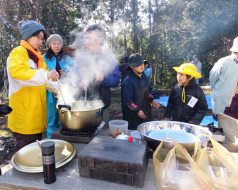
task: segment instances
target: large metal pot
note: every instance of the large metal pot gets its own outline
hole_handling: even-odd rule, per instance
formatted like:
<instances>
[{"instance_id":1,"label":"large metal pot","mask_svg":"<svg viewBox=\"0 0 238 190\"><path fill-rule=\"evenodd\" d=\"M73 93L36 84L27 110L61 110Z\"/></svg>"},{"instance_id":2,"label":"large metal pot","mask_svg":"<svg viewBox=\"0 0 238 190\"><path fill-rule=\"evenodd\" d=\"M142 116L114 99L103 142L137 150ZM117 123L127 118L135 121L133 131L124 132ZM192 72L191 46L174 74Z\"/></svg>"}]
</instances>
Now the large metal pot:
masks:
<instances>
[{"instance_id":1,"label":"large metal pot","mask_svg":"<svg viewBox=\"0 0 238 190\"><path fill-rule=\"evenodd\" d=\"M171 132L175 132L175 136L177 131L179 138L183 140L180 142L176 141L185 147L189 152L193 152L195 143L195 141L191 141L190 138L187 142L185 138L189 138L189 134L191 136L195 136L196 140L208 140L208 138L201 138L204 137L212 137L212 135L210 131L206 128L196 125L182 122L170 121L150 121L152 122L148 122L140 124L137 129L143 139L147 141L150 148L154 150L155 150L162 140L164 142L163 146L168 149L170 149L174 146L174 142L177 140L175 138L174 140L172 135L167 138L156 137L151 135L150 136L151 132L161 132L166 130L167 131L171 130Z\"/></svg>"},{"instance_id":2,"label":"large metal pot","mask_svg":"<svg viewBox=\"0 0 238 190\"><path fill-rule=\"evenodd\" d=\"M104 106L103 102L100 100L85 101L81 100L83 101L78 101L72 102L66 105L58 105L58 111L60 122L63 128L68 129L74 131L94 131L99 126L102 121L102 109Z\"/></svg>"}]
</instances>

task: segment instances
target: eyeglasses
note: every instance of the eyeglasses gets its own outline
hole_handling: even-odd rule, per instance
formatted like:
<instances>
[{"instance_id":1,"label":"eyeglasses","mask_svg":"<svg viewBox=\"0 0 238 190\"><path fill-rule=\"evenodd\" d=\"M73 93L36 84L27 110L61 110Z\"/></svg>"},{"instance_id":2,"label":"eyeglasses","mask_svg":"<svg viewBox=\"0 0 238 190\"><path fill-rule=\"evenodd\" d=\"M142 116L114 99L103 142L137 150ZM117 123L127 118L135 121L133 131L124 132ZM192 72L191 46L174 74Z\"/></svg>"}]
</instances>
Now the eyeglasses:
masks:
<instances>
[{"instance_id":1,"label":"eyeglasses","mask_svg":"<svg viewBox=\"0 0 238 190\"><path fill-rule=\"evenodd\" d=\"M37 39L40 40L43 42L45 41L44 36L41 35L41 34L39 34L33 37L39 38Z\"/></svg>"}]
</instances>

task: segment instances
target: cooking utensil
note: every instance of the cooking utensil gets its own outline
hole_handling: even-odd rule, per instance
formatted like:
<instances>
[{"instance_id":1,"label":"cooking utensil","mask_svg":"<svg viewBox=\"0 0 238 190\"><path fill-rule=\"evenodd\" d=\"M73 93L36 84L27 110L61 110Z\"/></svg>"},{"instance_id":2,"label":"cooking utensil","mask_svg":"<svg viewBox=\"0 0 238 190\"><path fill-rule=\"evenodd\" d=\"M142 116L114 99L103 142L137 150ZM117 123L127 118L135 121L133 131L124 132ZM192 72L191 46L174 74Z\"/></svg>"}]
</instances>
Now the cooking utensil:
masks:
<instances>
[{"instance_id":1,"label":"cooking utensil","mask_svg":"<svg viewBox=\"0 0 238 190\"><path fill-rule=\"evenodd\" d=\"M84 99L86 105L87 99L87 87L85 90L85 94Z\"/></svg>"},{"instance_id":2,"label":"cooking utensil","mask_svg":"<svg viewBox=\"0 0 238 190\"><path fill-rule=\"evenodd\" d=\"M66 104L64 96L62 92L61 86L59 80L57 80L58 85L60 93L61 96L64 104Z\"/></svg>"},{"instance_id":3,"label":"cooking utensil","mask_svg":"<svg viewBox=\"0 0 238 190\"><path fill-rule=\"evenodd\" d=\"M12 108L9 106L3 104L1 105L0 106L0 116L4 116L7 115L12 112Z\"/></svg>"},{"instance_id":4,"label":"cooking utensil","mask_svg":"<svg viewBox=\"0 0 238 190\"><path fill-rule=\"evenodd\" d=\"M42 143L48 141L54 141L55 143L55 158L56 168L58 168L64 165L70 161L71 160L72 160L76 153L76 150L72 144L68 142L62 140L54 139L48 139L44 140L40 140L42 141L32 143L24 147L17 152L16 152L12 158L11 163L15 169L16 169L23 172L32 173L38 173L43 172L42 157L41 146L40 148L38 143Z\"/></svg>"},{"instance_id":5,"label":"cooking utensil","mask_svg":"<svg viewBox=\"0 0 238 190\"><path fill-rule=\"evenodd\" d=\"M75 131L87 131L94 130L99 126L102 121L102 109L104 106L103 102L101 100L97 100L87 101L85 106L85 101L81 100L79 101L72 102L68 105L62 105L60 104L56 107L58 107L58 112L61 125L64 128Z\"/></svg>"},{"instance_id":6,"label":"cooking utensil","mask_svg":"<svg viewBox=\"0 0 238 190\"><path fill-rule=\"evenodd\" d=\"M147 141L151 149L155 150L162 140L164 142L164 146L169 149L171 149L174 145L174 141L176 141L185 147L188 151L192 152L194 148L195 141L193 138L193 136L197 138L197 140L199 140L199 136L204 135L211 137L212 135L210 131L206 128L196 125L187 123L172 121L150 121L152 122L147 122L139 125L137 129L137 130L141 135L143 139ZM163 134L164 136L166 138L163 138Z\"/></svg>"}]
</instances>

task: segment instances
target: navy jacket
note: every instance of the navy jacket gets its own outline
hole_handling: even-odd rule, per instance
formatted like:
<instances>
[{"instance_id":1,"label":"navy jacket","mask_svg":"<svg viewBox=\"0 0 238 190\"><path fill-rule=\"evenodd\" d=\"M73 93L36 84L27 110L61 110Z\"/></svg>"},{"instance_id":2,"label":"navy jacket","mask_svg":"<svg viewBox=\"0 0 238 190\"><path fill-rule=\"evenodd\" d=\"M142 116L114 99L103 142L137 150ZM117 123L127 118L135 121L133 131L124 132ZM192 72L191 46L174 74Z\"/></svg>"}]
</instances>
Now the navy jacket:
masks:
<instances>
[{"instance_id":1,"label":"navy jacket","mask_svg":"<svg viewBox=\"0 0 238 190\"><path fill-rule=\"evenodd\" d=\"M200 124L208 109L208 107L206 99L203 90L196 83L194 79L190 81L189 85L185 87L185 92L186 96L185 103L183 103L182 98L182 92L183 86L176 84L172 90L170 95L169 97L168 104L166 109L165 116L173 120L174 121L186 122L196 124Z\"/></svg>"},{"instance_id":2,"label":"navy jacket","mask_svg":"<svg viewBox=\"0 0 238 190\"><path fill-rule=\"evenodd\" d=\"M128 128L132 130L136 130L138 125L144 122L149 121L152 119L151 108L150 102L151 103L153 99L153 97L150 93L150 88L149 83L144 74L144 72L141 77L137 76L133 71L130 71L130 72L127 76L122 82L122 87L121 91L122 99L122 103L123 119L128 121L129 125L129 127ZM147 119L143 119L139 118L137 114L141 109L147 117Z\"/></svg>"},{"instance_id":3,"label":"navy jacket","mask_svg":"<svg viewBox=\"0 0 238 190\"><path fill-rule=\"evenodd\" d=\"M108 107L111 103L111 92L110 88L115 87L120 83L120 73L119 68L120 67L116 66L112 73L108 74L104 79L99 86L99 94L100 98L104 103L104 108Z\"/></svg>"}]
</instances>

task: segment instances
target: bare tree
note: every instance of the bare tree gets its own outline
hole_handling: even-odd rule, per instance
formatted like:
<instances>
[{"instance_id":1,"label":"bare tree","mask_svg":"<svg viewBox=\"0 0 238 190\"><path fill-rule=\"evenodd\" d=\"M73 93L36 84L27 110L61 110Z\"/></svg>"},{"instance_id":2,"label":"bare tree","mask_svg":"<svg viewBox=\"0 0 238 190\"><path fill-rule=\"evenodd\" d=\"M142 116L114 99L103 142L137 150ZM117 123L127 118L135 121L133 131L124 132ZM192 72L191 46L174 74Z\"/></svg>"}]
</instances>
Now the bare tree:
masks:
<instances>
[{"instance_id":1,"label":"bare tree","mask_svg":"<svg viewBox=\"0 0 238 190\"><path fill-rule=\"evenodd\" d=\"M132 15L132 30L133 42L134 50L135 52L139 52L140 47L139 43L138 34L139 36L138 20L138 2L137 0L133 0L131 1Z\"/></svg>"}]
</instances>

